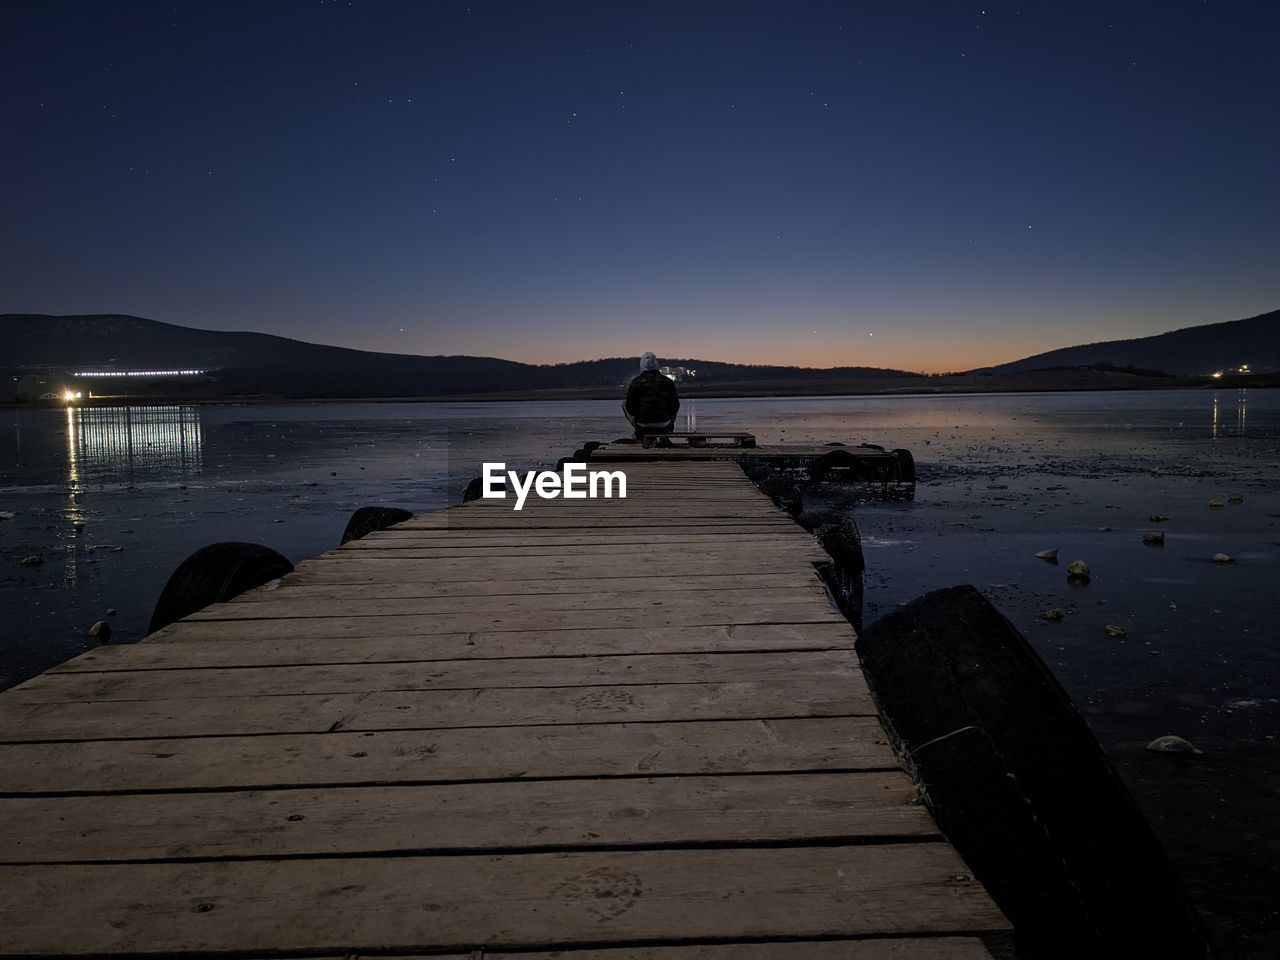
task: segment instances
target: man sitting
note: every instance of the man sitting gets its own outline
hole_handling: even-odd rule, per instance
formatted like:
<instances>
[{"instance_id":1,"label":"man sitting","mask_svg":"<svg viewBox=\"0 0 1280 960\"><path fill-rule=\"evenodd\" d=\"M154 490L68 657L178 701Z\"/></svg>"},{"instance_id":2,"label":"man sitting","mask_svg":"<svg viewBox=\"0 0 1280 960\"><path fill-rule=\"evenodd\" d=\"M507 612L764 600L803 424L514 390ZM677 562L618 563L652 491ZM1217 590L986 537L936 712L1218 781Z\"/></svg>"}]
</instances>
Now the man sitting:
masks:
<instances>
[{"instance_id":1,"label":"man sitting","mask_svg":"<svg viewBox=\"0 0 1280 960\"><path fill-rule=\"evenodd\" d=\"M634 427L636 438L642 440L645 434L667 434L672 432L675 418L680 406L674 383L671 379L659 372L659 363L653 352L645 352L640 360L641 373L632 380L629 386L623 408L625 415Z\"/></svg>"}]
</instances>

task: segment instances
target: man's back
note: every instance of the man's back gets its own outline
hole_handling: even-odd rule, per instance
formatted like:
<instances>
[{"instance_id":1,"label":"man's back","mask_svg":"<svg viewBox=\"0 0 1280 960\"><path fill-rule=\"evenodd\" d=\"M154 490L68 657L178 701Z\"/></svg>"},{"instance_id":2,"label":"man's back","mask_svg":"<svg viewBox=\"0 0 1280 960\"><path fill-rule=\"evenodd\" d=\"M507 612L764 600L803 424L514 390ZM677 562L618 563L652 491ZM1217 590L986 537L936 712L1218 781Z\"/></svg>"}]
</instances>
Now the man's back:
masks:
<instances>
[{"instance_id":1,"label":"man's back","mask_svg":"<svg viewBox=\"0 0 1280 960\"><path fill-rule=\"evenodd\" d=\"M674 420L680 404L673 380L656 371L646 370L634 378L629 385L625 405L626 410L637 425L656 425L668 423Z\"/></svg>"}]
</instances>

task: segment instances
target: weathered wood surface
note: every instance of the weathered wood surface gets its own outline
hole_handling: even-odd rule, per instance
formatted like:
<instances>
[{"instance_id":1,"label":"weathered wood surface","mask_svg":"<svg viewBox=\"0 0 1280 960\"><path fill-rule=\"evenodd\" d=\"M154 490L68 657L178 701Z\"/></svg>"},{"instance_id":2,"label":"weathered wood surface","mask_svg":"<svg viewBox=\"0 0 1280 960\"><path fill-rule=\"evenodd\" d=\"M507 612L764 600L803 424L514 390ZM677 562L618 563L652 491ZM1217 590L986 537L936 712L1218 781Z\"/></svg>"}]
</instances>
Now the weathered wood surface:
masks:
<instances>
[{"instance_id":1,"label":"weathered wood surface","mask_svg":"<svg viewBox=\"0 0 1280 960\"><path fill-rule=\"evenodd\" d=\"M650 654L671 654L760 651L848 650L849 626L838 622L803 624L729 624L725 625L624 628L608 627L596 630L475 632L432 635L429 642L416 635L384 635L362 639L358 645L335 637L282 637L273 632L273 623L260 622L258 634L247 639L225 636L223 623L192 621L155 634L143 645L97 647L45 674L122 670L189 669L212 667L273 666L451 660L632 655L639 649Z\"/></svg>"},{"instance_id":2,"label":"weathered wood surface","mask_svg":"<svg viewBox=\"0 0 1280 960\"><path fill-rule=\"evenodd\" d=\"M30 953L220 952L247 942L262 951L321 951L336 944L390 950L492 946L513 942L550 945L610 939L626 943L651 939L659 931L672 940L715 940L731 929L740 938L942 933L1001 923L1000 915L948 846L940 842L822 847L646 850L341 859L338 868L298 859L8 867L14 892L3 906L7 942L22 944Z\"/></svg>"},{"instance_id":3,"label":"weathered wood surface","mask_svg":"<svg viewBox=\"0 0 1280 960\"><path fill-rule=\"evenodd\" d=\"M846 675L834 672L827 676L747 681L539 687L484 687L457 689L222 696L151 700L115 700L104 718L103 700L66 699L43 702L0 700L0 742L22 742L53 740L141 739L169 736L226 736L271 733L309 733L488 726L611 723L623 716L630 722L801 717L875 716L874 704L864 690Z\"/></svg>"},{"instance_id":4,"label":"weathered wood surface","mask_svg":"<svg viewBox=\"0 0 1280 960\"><path fill-rule=\"evenodd\" d=\"M302 564L283 580L169 626L139 645L99 647L0 696L0 956L353 956L362 952L603 960L977 960L988 955L979 938L1002 936L1006 921L937 830L890 750L852 652L853 631L829 603L814 568L825 556L729 463L628 465L628 499L604 501L481 501L412 520Z\"/></svg>"},{"instance_id":5,"label":"weathered wood surface","mask_svg":"<svg viewBox=\"0 0 1280 960\"><path fill-rule=\"evenodd\" d=\"M970 937L939 937L924 939L895 938L875 939L719 944L704 944L685 946L630 947L544 952L521 952L519 960L989 960L990 956L980 940ZM432 960L479 960L501 956L511 957L510 953L480 950L464 954L432 954ZM342 957L315 957L310 960L373 960L368 955L350 954ZM425 956L402 955L401 960L428 960Z\"/></svg>"},{"instance_id":6,"label":"weathered wood surface","mask_svg":"<svg viewBox=\"0 0 1280 960\"><path fill-rule=\"evenodd\" d=\"M643 654L590 657L485 658L404 663L301 665L286 669L249 667L154 671L118 671L99 673L48 672L13 689L1 702L101 701L302 694L445 689L474 691L497 687L600 686L604 685L665 683L678 685L759 680L817 681L829 677L842 677L853 690L859 687L860 676L848 651L761 652L653 655Z\"/></svg>"},{"instance_id":7,"label":"weathered wood surface","mask_svg":"<svg viewBox=\"0 0 1280 960\"><path fill-rule=\"evenodd\" d=\"M19 798L6 802L7 817L0 825L0 862L55 862L357 854L454 850L744 844L825 838L852 842L872 838L937 838L936 830L912 787L898 773L708 776L445 784L431 787L376 786L266 790L249 792Z\"/></svg>"}]
</instances>

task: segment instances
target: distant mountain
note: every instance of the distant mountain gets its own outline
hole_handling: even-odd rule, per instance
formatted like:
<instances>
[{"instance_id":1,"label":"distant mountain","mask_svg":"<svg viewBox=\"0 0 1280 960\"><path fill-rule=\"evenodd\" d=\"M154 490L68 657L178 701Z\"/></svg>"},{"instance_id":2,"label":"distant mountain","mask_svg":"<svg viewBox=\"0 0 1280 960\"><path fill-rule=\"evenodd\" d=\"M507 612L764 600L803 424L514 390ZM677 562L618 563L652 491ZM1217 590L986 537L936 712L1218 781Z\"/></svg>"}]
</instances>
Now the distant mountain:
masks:
<instances>
[{"instance_id":1,"label":"distant mountain","mask_svg":"<svg viewBox=\"0 0 1280 960\"><path fill-rule=\"evenodd\" d=\"M210 374L200 385L179 385L182 393L227 396L260 394L312 398L434 396L593 387L615 387L636 373L635 358L615 358L550 365L534 365L486 357L464 356L420 356L370 352L309 343L268 334L201 330L125 315L58 316L33 314L0 314L0 368L16 378L42 371L61 376L81 370L202 369ZM699 384L763 381L861 380L912 377L902 372L860 367L821 369L732 364L701 360L663 358L669 365L697 368ZM147 382L131 382L133 393L147 392Z\"/></svg>"},{"instance_id":2,"label":"distant mountain","mask_svg":"<svg viewBox=\"0 0 1280 960\"><path fill-rule=\"evenodd\" d=\"M541 366L477 356L420 356L370 352L316 344L267 334L200 330L131 316L0 314L0 402L24 402L77 385L71 374L85 370L142 370L201 369L208 373L199 378L85 380L95 394L184 398L278 397L315 399L466 396L614 397L636 371L636 358L611 358ZM963 375L935 377L869 367L810 368L736 364L708 360L663 358L668 365L697 369L697 379L682 384L680 392L696 395L748 395L943 392L1006 390L1138 389L1196 384L1178 377L1200 377L1217 370L1232 371L1247 363L1254 374L1280 372L1280 310L1252 318L1183 329L1155 336L1064 348Z\"/></svg>"},{"instance_id":3,"label":"distant mountain","mask_svg":"<svg viewBox=\"0 0 1280 960\"><path fill-rule=\"evenodd\" d=\"M1204 376L1217 371L1233 371L1246 363L1254 374L1280 371L1280 309L1250 318L1184 328L1162 334L1135 339L1108 341L1058 349L987 369L996 373L1004 373L1086 366L1152 370L1178 376Z\"/></svg>"}]
</instances>

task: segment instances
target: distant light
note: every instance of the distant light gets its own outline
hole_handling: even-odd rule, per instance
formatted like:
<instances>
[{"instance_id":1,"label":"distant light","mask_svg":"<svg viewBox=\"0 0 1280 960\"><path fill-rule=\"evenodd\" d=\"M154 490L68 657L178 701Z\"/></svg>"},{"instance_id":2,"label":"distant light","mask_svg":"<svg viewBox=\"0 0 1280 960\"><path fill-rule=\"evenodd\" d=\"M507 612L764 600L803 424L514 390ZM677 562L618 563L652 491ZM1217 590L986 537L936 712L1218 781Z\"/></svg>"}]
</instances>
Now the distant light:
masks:
<instances>
[{"instance_id":1,"label":"distant light","mask_svg":"<svg viewBox=\"0 0 1280 960\"><path fill-rule=\"evenodd\" d=\"M1223 377L1223 372L1217 371L1211 375L1213 379L1219 379Z\"/></svg>"}]
</instances>

